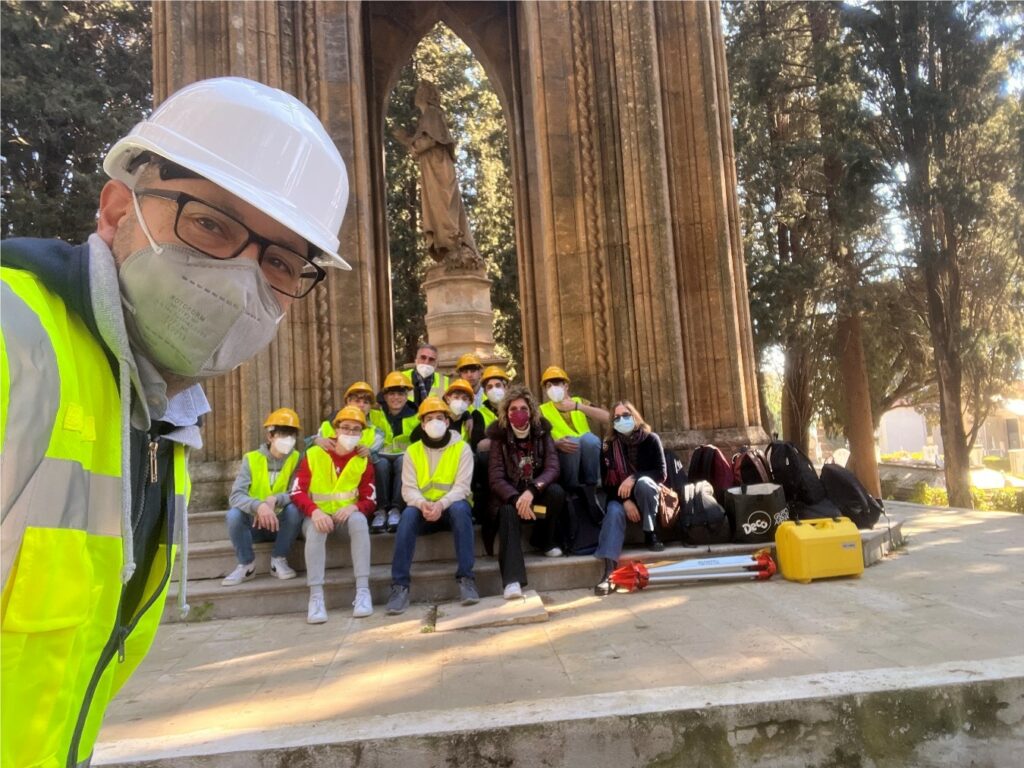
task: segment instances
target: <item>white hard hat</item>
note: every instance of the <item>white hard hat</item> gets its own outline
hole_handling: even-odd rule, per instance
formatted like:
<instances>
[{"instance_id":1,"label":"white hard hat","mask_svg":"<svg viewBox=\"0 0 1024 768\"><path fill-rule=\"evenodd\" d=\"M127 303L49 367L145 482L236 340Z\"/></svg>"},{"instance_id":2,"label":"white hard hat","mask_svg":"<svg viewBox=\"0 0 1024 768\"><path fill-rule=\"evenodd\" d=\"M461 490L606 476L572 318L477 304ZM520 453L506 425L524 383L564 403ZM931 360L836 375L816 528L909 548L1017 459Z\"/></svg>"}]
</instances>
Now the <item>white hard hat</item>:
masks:
<instances>
[{"instance_id":1,"label":"white hard hat","mask_svg":"<svg viewBox=\"0 0 1024 768\"><path fill-rule=\"evenodd\" d=\"M340 229L348 201L348 178L344 161L317 116L296 98L280 90L244 78L228 77L198 81L172 94L153 113L113 146L103 162L105 172L133 188L137 171L131 163L142 152L153 153L195 173L249 203L324 252L318 259L324 266L351 268L338 254Z\"/></svg>"}]
</instances>

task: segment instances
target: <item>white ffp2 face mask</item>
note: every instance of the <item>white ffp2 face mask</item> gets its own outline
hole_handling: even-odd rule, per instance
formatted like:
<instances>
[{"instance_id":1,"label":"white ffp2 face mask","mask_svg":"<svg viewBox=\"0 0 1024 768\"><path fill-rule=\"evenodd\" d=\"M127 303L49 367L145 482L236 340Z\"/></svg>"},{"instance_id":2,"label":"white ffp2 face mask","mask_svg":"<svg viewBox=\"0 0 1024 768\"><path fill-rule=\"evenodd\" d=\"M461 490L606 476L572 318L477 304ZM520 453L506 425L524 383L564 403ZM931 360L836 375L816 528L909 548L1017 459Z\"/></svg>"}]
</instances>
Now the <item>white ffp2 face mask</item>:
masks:
<instances>
[{"instance_id":1,"label":"white ffp2 face mask","mask_svg":"<svg viewBox=\"0 0 1024 768\"><path fill-rule=\"evenodd\" d=\"M433 366L426 364L416 364L415 367L421 378L426 380L431 378L435 372L435 368Z\"/></svg>"},{"instance_id":2,"label":"white ffp2 face mask","mask_svg":"<svg viewBox=\"0 0 1024 768\"><path fill-rule=\"evenodd\" d=\"M498 405L503 399L505 395L505 389L500 387L495 387L486 392L487 399L494 405Z\"/></svg>"},{"instance_id":3,"label":"white ffp2 face mask","mask_svg":"<svg viewBox=\"0 0 1024 768\"><path fill-rule=\"evenodd\" d=\"M448 426L443 419L434 419L423 424L423 431L432 439L440 439L448 430Z\"/></svg>"},{"instance_id":4,"label":"white ffp2 face mask","mask_svg":"<svg viewBox=\"0 0 1024 768\"><path fill-rule=\"evenodd\" d=\"M469 403L461 399L456 398L447 404L456 418L460 417L469 409Z\"/></svg>"},{"instance_id":5,"label":"white ffp2 face mask","mask_svg":"<svg viewBox=\"0 0 1024 768\"><path fill-rule=\"evenodd\" d=\"M555 403L559 403L564 400L566 393L565 386L556 385L548 388L547 391L548 398Z\"/></svg>"},{"instance_id":6,"label":"white ffp2 face mask","mask_svg":"<svg viewBox=\"0 0 1024 768\"><path fill-rule=\"evenodd\" d=\"M352 435L342 434L337 437L337 444L342 453L348 453L355 449L361 439L361 435Z\"/></svg>"},{"instance_id":7,"label":"white ffp2 face mask","mask_svg":"<svg viewBox=\"0 0 1024 768\"><path fill-rule=\"evenodd\" d=\"M290 455L295 446L297 441L294 436L282 436L273 438L272 445L274 449L277 453L285 456Z\"/></svg>"},{"instance_id":8,"label":"white ffp2 face mask","mask_svg":"<svg viewBox=\"0 0 1024 768\"><path fill-rule=\"evenodd\" d=\"M147 246L131 254L119 268L119 278L127 328L140 353L163 371L193 379L205 379L231 371L266 347L274 337L283 315L281 307L257 263L250 259L217 260L185 245L168 244L159 247Z\"/></svg>"}]
</instances>

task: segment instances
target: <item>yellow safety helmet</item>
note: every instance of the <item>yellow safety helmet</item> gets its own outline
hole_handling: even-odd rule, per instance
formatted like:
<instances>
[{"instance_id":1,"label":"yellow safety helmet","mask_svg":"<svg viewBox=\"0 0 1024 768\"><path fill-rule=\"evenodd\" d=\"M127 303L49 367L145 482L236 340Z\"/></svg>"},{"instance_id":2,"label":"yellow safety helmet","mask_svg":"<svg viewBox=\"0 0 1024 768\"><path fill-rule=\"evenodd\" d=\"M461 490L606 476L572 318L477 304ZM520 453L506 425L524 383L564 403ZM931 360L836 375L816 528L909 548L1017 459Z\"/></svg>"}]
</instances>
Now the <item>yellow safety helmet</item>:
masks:
<instances>
[{"instance_id":1,"label":"yellow safety helmet","mask_svg":"<svg viewBox=\"0 0 1024 768\"><path fill-rule=\"evenodd\" d=\"M408 390L413 388L411 380L399 371L392 371L385 378L382 390L386 391L389 389L402 388Z\"/></svg>"},{"instance_id":2,"label":"yellow safety helmet","mask_svg":"<svg viewBox=\"0 0 1024 768\"><path fill-rule=\"evenodd\" d=\"M470 384L464 380L460 379L455 379L450 383L443 396L445 400L454 392L460 392L467 395L470 399L472 401L475 396L475 392Z\"/></svg>"},{"instance_id":3,"label":"yellow safety helmet","mask_svg":"<svg viewBox=\"0 0 1024 768\"><path fill-rule=\"evenodd\" d=\"M483 367L479 358L474 353L466 353L459 357L455 367L456 371L460 371L464 368L475 367Z\"/></svg>"},{"instance_id":4,"label":"yellow safety helmet","mask_svg":"<svg viewBox=\"0 0 1024 768\"><path fill-rule=\"evenodd\" d=\"M375 394L375 393L371 386L366 381L357 381L348 387L343 398L346 400L353 394L367 394L372 398Z\"/></svg>"},{"instance_id":5,"label":"yellow safety helmet","mask_svg":"<svg viewBox=\"0 0 1024 768\"><path fill-rule=\"evenodd\" d=\"M264 423L264 427L269 429L275 427L286 427L293 428L297 430L301 429L298 414L293 409L287 408L280 408L269 414Z\"/></svg>"},{"instance_id":6,"label":"yellow safety helmet","mask_svg":"<svg viewBox=\"0 0 1024 768\"><path fill-rule=\"evenodd\" d=\"M502 367L496 365L492 365L485 368L481 377L481 381L484 383L490 379L497 378L502 379L507 382L511 381L510 377Z\"/></svg>"},{"instance_id":7,"label":"yellow safety helmet","mask_svg":"<svg viewBox=\"0 0 1024 768\"><path fill-rule=\"evenodd\" d=\"M367 425L366 419L364 413L360 408L353 406L346 406L340 409L332 421L332 426L336 429L341 421L356 421L365 429Z\"/></svg>"},{"instance_id":8,"label":"yellow safety helmet","mask_svg":"<svg viewBox=\"0 0 1024 768\"><path fill-rule=\"evenodd\" d=\"M570 379L567 373L561 368L557 366L549 366L544 372L541 378L541 383L542 385L549 381L556 380L563 380L570 383Z\"/></svg>"},{"instance_id":9,"label":"yellow safety helmet","mask_svg":"<svg viewBox=\"0 0 1024 768\"><path fill-rule=\"evenodd\" d=\"M429 396L423 400L419 407L417 415L421 422L425 416L431 413L439 412L444 413L447 417L451 418L451 413L447 405L442 399L435 396Z\"/></svg>"}]
</instances>

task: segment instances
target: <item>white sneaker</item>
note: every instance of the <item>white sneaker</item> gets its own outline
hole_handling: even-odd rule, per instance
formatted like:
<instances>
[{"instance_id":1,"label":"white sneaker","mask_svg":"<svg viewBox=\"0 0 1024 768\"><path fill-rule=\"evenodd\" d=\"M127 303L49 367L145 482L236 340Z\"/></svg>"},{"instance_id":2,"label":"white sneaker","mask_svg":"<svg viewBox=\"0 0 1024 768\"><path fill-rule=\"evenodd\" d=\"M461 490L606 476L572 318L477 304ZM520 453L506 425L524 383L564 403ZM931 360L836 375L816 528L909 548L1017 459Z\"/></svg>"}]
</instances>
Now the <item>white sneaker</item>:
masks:
<instances>
[{"instance_id":1,"label":"white sneaker","mask_svg":"<svg viewBox=\"0 0 1024 768\"><path fill-rule=\"evenodd\" d=\"M371 594L369 588L357 588L353 603L353 618L363 618L373 615L373 607Z\"/></svg>"},{"instance_id":2,"label":"white sneaker","mask_svg":"<svg viewBox=\"0 0 1024 768\"><path fill-rule=\"evenodd\" d=\"M557 546L543 553L547 557L554 558L563 557L563 551Z\"/></svg>"},{"instance_id":3,"label":"white sneaker","mask_svg":"<svg viewBox=\"0 0 1024 768\"><path fill-rule=\"evenodd\" d=\"M286 557L271 557L270 568L271 573L279 579L283 580L292 579L297 575L295 570L289 564Z\"/></svg>"},{"instance_id":4,"label":"white sneaker","mask_svg":"<svg viewBox=\"0 0 1024 768\"><path fill-rule=\"evenodd\" d=\"M509 600L523 597L521 586L519 582L512 582L505 586L503 594L504 599Z\"/></svg>"},{"instance_id":5,"label":"white sneaker","mask_svg":"<svg viewBox=\"0 0 1024 768\"><path fill-rule=\"evenodd\" d=\"M327 614L323 595L311 595L309 601L307 619L307 624L321 624L327 622Z\"/></svg>"},{"instance_id":6,"label":"white sneaker","mask_svg":"<svg viewBox=\"0 0 1024 768\"><path fill-rule=\"evenodd\" d=\"M224 586L234 586L253 578L255 574L255 560L251 563L247 564L238 564L234 570L220 582Z\"/></svg>"}]
</instances>

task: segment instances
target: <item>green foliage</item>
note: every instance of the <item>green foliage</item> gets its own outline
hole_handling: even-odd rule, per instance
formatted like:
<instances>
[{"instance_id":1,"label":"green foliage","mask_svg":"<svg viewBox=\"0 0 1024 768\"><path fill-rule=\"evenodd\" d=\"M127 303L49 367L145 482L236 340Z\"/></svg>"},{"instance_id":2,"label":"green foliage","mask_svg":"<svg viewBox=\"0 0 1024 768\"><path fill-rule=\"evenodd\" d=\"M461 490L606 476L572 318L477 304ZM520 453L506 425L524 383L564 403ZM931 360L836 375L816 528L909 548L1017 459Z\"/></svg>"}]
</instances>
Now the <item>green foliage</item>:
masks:
<instances>
[{"instance_id":1,"label":"green foliage","mask_svg":"<svg viewBox=\"0 0 1024 768\"><path fill-rule=\"evenodd\" d=\"M411 101L417 84L422 78L435 82L441 94L442 107L456 142L456 170L473 235L492 282L491 296L497 352L515 363L523 358L511 180L509 174L510 161L507 129L500 103L482 67L467 46L443 24L438 24L418 45L392 92L385 121L387 205L396 359L400 362L413 360L416 345L425 335L425 300L420 286L430 264L420 232L418 170L412 156L391 136L394 129L412 130L419 115Z\"/></svg>"},{"instance_id":2,"label":"green foliage","mask_svg":"<svg viewBox=\"0 0 1024 768\"><path fill-rule=\"evenodd\" d=\"M974 509L984 511L998 511L1024 513L1024 489L1016 488L1008 488L989 490L984 490L972 487L970 490ZM948 498L946 489L933 487L922 481L915 486L914 491L909 501L920 504L938 507L948 507Z\"/></svg>"},{"instance_id":3,"label":"green foliage","mask_svg":"<svg viewBox=\"0 0 1024 768\"><path fill-rule=\"evenodd\" d=\"M1008 458L1004 458L997 456L984 456L982 462L986 468L1004 472L1010 472L1010 461Z\"/></svg>"},{"instance_id":4,"label":"green foliage","mask_svg":"<svg viewBox=\"0 0 1024 768\"><path fill-rule=\"evenodd\" d=\"M2 193L3 235L54 237L79 243L95 230L95 218L100 191L106 179L101 164L108 148L147 113L151 105L151 9L148 3L108 2L21 2L6 0L0 5L0 66L2 70Z\"/></svg>"}]
</instances>

